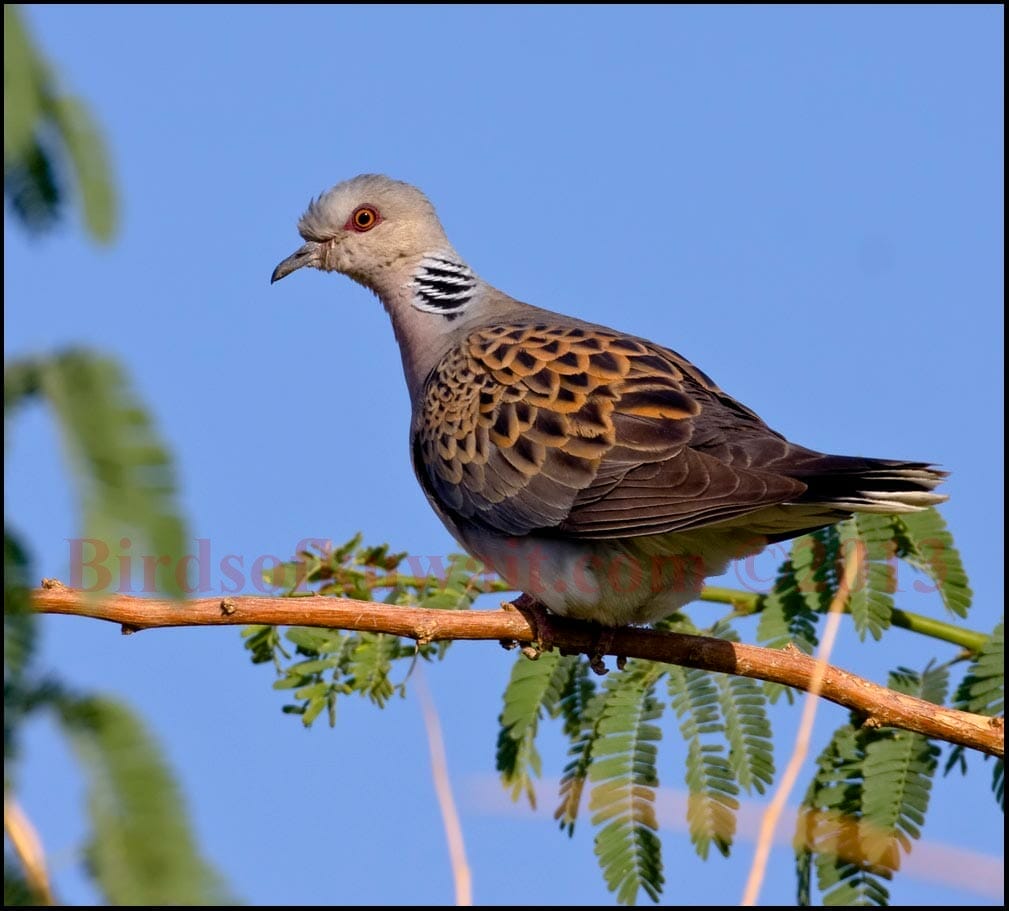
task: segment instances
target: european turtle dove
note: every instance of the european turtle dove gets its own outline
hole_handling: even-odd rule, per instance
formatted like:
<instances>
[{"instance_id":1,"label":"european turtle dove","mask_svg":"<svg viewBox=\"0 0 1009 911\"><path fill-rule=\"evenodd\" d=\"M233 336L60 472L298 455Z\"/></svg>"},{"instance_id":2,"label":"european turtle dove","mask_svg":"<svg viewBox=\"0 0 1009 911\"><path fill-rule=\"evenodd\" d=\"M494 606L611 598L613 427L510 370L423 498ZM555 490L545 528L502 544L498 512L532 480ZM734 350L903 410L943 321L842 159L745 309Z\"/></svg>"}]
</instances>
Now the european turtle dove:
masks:
<instances>
[{"instance_id":1,"label":"european turtle dove","mask_svg":"<svg viewBox=\"0 0 1009 911\"><path fill-rule=\"evenodd\" d=\"M312 202L298 223L304 245L274 269L273 282L304 266L343 273L375 292L392 318L412 405L411 450L414 469L431 505L461 546L497 571L512 586L557 614L614 626L657 621L696 597L705 577L722 573L732 559L754 554L768 544L835 523L856 512L891 513L921 510L947 498L932 491L946 475L926 463L828 455L789 442L682 356L651 341L520 302L479 279L450 243L430 202L417 188L382 176L362 175L332 188Z\"/></svg>"}]
</instances>

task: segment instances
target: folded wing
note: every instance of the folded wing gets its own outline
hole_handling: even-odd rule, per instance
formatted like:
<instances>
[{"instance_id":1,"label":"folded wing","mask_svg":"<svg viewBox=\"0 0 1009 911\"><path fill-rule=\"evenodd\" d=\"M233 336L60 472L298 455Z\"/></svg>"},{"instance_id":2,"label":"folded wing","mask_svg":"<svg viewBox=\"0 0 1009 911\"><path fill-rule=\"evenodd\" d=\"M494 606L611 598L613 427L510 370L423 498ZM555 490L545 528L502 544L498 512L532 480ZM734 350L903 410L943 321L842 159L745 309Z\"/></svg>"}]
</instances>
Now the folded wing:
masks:
<instances>
[{"instance_id":1,"label":"folded wing","mask_svg":"<svg viewBox=\"0 0 1009 911\"><path fill-rule=\"evenodd\" d=\"M442 510L506 535L555 532L573 538L632 537L700 527L801 498L809 485L785 471L790 454L810 453L789 443L674 352L600 328L532 323L495 326L475 331L439 365L428 382L415 429L416 462L423 483Z\"/></svg>"}]
</instances>

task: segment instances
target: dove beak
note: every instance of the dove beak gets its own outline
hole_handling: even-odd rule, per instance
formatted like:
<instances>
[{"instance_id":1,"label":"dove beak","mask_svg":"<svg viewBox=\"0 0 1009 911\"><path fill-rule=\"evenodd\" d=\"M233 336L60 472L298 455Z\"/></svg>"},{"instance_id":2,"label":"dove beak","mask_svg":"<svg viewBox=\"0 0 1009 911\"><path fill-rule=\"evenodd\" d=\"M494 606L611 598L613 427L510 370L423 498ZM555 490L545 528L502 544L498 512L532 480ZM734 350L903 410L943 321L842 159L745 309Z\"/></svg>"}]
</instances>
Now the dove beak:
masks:
<instances>
[{"instance_id":1,"label":"dove beak","mask_svg":"<svg viewBox=\"0 0 1009 911\"><path fill-rule=\"evenodd\" d=\"M278 264L271 275L271 284L281 279L302 267L309 266L316 268L320 268L320 255L321 245L313 241L309 241L291 255Z\"/></svg>"}]
</instances>

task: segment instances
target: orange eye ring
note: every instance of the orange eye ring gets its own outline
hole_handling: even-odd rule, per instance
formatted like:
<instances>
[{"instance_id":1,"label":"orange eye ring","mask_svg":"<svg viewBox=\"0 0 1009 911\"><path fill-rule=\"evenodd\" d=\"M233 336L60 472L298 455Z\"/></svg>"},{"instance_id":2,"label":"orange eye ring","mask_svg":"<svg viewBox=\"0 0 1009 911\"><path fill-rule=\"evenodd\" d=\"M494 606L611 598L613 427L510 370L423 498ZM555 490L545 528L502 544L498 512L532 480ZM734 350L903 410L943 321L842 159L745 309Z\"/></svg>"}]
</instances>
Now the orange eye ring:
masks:
<instances>
[{"instance_id":1,"label":"orange eye ring","mask_svg":"<svg viewBox=\"0 0 1009 911\"><path fill-rule=\"evenodd\" d=\"M354 231L361 233L368 231L375 227L381 220L379 213L375 208L369 205L363 205L356 208L347 223L347 228Z\"/></svg>"}]
</instances>

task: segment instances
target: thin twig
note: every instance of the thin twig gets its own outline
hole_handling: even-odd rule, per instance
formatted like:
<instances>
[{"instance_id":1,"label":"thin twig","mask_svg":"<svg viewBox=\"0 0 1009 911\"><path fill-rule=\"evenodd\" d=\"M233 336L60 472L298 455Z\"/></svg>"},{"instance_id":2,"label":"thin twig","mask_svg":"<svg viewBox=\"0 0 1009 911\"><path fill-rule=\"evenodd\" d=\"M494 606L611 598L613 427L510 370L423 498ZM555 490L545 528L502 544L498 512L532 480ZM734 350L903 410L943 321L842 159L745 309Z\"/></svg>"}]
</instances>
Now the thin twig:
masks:
<instances>
[{"instance_id":1,"label":"thin twig","mask_svg":"<svg viewBox=\"0 0 1009 911\"><path fill-rule=\"evenodd\" d=\"M890 624L895 627L960 646L976 654L983 648L990 638L987 634L934 618L894 607L890 616ZM727 604L733 608L733 613L739 616L749 616L761 613L769 602L766 594L716 586L705 586L698 597L700 601ZM849 609L846 604L844 612L848 613Z\"/></svg>"},{"instance_id":2,"label":"thin twig","mask_svg":"<svg viewBox=\"0 0 1009 911\"><path fill-rule=\"evenodd\" d=\"M845 570L837 591L831 602L822 638L809 684L793 751L775 794L765 812L758 837L753 861L741 903L745 906L754 906L759 895L778 822L807 756L820 695L829 665L829 657L832 651L849 594L861 572L862 563L860 547L855 547L845 563Z\"/></svg>"},{"instance_id":3,"label":"thin twig","mask_svg":"<svg viewBox=\"0 0 1009 911\"><path fill-rule=\"evenodd\" d=\"M14 850L21 862L33 899L44 905L53 905L54 901L41 842L36 830L13 797L4 796L4 828Z\"/></svg>"},{"instance_id":4,"label":"thin twig","mask_svg":"<svg viewBox=\"0 0 1009 911\"><path fill-rule=\"evenodd\" d=\"M36 611L103 619L120 625L125 633L157 627L258 624L280 626L306 626L386 633L427 642L442 640L506 640L532 644L538 634L520 611L449 610L427 609L320 596L296 598L238 597L204 599L182 602L113 595L98 601L94 596L52 584L31 594ZM625 626L614 631L606 654L646 659L765 680L809 691L817 661L794 647L771 649L709 637ZM821 686L821 697L859 713L874 726L893 726L1002 757L1004 753L1004 720L950 709L890 689L836 667L827 666ZM560 617L551 617L551 636L554 647L590 654L599 647L598 627Z\"/></svg>"},{"instance_id":5,"label":"thin twig","mask_svg":"<svg viewBox=\"0 0 1009 911\"><path fill-rule=\"evenodd\" d=\"M462 828L452 792L438 713L421 668L414 678L421 706L430 751L432 774L443 821L455 886L456 906L472 906L472 886L471 873L466 857Z\"/></svg>"}]
</instances>

